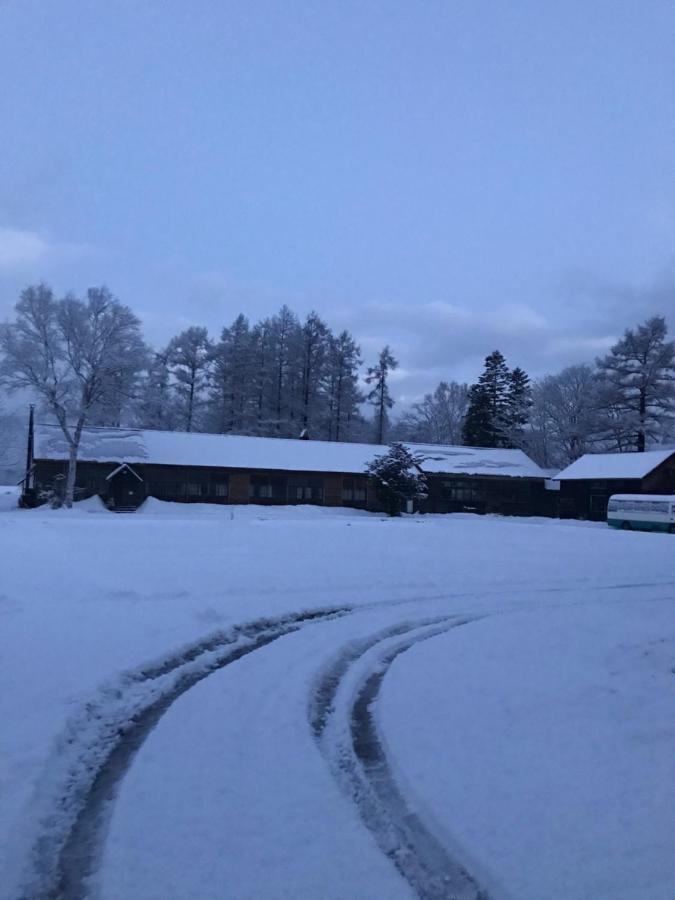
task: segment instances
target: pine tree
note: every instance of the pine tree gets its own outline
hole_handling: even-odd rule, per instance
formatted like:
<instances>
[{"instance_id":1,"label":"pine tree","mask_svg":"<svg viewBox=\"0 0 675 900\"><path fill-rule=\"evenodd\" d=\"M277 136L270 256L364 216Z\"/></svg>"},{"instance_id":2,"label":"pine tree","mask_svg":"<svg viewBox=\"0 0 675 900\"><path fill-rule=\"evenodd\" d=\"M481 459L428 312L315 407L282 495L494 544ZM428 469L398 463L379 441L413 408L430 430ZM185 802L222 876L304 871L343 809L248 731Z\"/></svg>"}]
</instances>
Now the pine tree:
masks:
<instances>
[{"instance_id":1,"label":"pine tree","mask_svg":"<svg viewBox=\"0 0 675 900\"><path fill-rule=\"evenodd\" d=\"M521 447L524 439L524 430L529 420L532 403L532 393L529 376L520 367L516 367L509 374L509 381L506 399L506 404L501 425L502 441L503 446Z\"/></svg>"},{"instance_id":2,"label":"pine tree","mask_svg":"<svg viewBox=\"0 0 675 900\"><path fill-rule=\"evenodd\" d=\"M377 457L368 464L367 473L374 479L377 496L388 514L392 516L399 516L407 501L425 497L427 492L426 478L421 468L421 459L409 451L403 444L396 442L391 444L387 453Z\"/></svg>"},{"instance_id":3,"label":"pine tree","mask_svg":"<svg viewBox=\"0 0 675 900\"><path fill-rule=\"evenodd\" d=\"M484 369L477 384L472 385L469 391L469 404L463 430L464 443L471 446L494 447L504 446L504 424L508 422L509 394L511 386L510 373L502 354L497 350L486 357Z\"/></svg>"},{"instance_id":4,"label":"pine tree","mask_svg":"<svg viewBox=\"0 0 675 900\"><path fill-rule=\"evenodd\" d=\"M667 326L663 317L655 316L633 330L628 329L607 356L597 361L601 388L601 400L606 416L605 428L608 437L613 439L617 449L644 451L649 441L659 440L668 430L675 415L675 342L667 340Z\"/></svg>"},{"instance_id":5,"label":"pine tree","mask_svg":"<svg viewBox=\"0 0 675 900\"><path fill-rule=\"evenodd\" d=\"M388 410L393 407L394 402L390 395L388 384L390 372L398 368L398 362L393 356L388 345L383 348L380 354L376 365L368 368L366 378L366 383L373 386L366 398L375 408L376 443L383 444L388 422Z\"/></svg>"}]
</instances>

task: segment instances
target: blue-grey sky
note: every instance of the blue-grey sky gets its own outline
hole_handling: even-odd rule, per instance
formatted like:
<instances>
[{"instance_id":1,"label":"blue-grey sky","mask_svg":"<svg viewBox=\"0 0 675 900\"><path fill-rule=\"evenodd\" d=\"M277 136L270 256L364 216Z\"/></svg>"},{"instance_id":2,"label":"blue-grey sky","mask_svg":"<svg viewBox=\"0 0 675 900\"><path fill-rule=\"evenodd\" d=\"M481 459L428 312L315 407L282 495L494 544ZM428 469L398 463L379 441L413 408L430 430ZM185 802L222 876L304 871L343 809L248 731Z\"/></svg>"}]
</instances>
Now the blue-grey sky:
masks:
<instances>
[{"instance_id":1,"label":"blue-grey sky","mask_svg":"<svg viewBox=\"0 0 675 900\"><path fill-rule=\"evenodd\" d=\"M22 285L45 278L60 292L105 282L142 317L147 337L158 345L187 324L205 324L215 333L241 310L254 319L287 303L301 315L315 307L333 327L353 330L368 359L387 341L402 362L395 390L407 402L445 378L475 379L486 354L497 347L535 376L595 356L627 326L660 311L675 329L675 10L672 0L498 0L286 2L198 0L0 0L0 318L7 317Z\"/></svg>"}]
</instances>

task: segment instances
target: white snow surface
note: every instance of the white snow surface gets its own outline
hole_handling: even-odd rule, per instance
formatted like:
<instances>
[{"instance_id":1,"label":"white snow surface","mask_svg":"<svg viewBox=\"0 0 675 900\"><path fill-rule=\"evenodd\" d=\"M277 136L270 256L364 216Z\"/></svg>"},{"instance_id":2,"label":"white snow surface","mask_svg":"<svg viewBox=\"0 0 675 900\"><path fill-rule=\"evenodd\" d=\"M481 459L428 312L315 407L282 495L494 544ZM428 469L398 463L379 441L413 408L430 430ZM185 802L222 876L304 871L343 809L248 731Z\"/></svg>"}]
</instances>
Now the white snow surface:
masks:
<instances>
[{"instance_id":1,"label":"white snow surface","mask_svg":"<svg viewBox=\"0 0 675 900\"><path fill-rule=\"evenodd\" d=\"M17 507L18 502L20 495L20 488L13 485L0 485L0 512L8 511Z\"/></svg>"},{"instance_id":2,"label":"white snow surface","mask_svg":"<svg viewBox=\"0 0 675 900\"><path fill-rule=\"evenodd\" d=\"M119 428L93 428L84 429L79 455L81 461L214 467L355 474L365 472L366 466L377 456L387 452L387 447L380 445L243 436L159 431ZM544 477L543 471L520 450L459 447L417 444L406 444L408 448L423 459L422 468L429 473L492 475L497 474L518 477ZM35 459L68 459L68 448L59 426L37 425L35 433Z\"/></svg>"},{"instance_id":3,"label":"white snow surface","mask_svg":"<svg viewBox=\"0 0 675 900\"><path fill-rule=\"evenodd\" d=\"M621 479L639 479L645 477L659 465L675 453L673 449L643 452L586 454L556 475L556 480Z\"/></svg>"},{"instance_id":4,"label":"white snow surface","mask_svg":"<svg viewBox=\"0 0 675 900\"><path fill-rule=\"evenodd\" d=\"M466 617L470 622L417 644L393 660L373 709L395 780L411 808L499 900L672 900L675 893L675 803L675 576L672 535L616 531L594 523L456 515L389 518L346 509L184 506L153 500L135 515L115 515L88 501L70 510L6 510L0 516L0 898L14 900L31 876L31 845L60 831L69 813L62 794L104 757L110 741L144 703L170 689L178 677L167 670L146 683L142 675L191 644L253 620L308 609L355 606L353 614L311 623L210 675L178 698L153 728L121 783L92 889L103 900L209 900L231 895L240 900L396 900L415 896L379 848L316 746L307 713L319 677L346 647L388 629L445 616ZM178 670L210 665L215 649ZM358 671L346 685L346 699L357 689Z\"/></svg>"}]
</instances>

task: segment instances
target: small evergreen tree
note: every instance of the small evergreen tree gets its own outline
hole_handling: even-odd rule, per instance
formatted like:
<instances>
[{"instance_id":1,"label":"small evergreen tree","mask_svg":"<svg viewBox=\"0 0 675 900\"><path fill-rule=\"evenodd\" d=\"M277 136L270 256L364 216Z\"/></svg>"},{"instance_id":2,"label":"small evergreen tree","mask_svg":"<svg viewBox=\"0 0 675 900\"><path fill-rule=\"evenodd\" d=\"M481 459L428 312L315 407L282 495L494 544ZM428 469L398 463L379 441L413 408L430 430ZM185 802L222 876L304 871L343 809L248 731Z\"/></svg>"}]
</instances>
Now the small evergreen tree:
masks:
<instances>
[{"instance_id":1,"label":"small evergreen tree","mask_svg":"<svg viewBox=\"0 0 675 900\"><path fill-rule=\"evenodd\" d=\"M420 467L421 460L413 454L402 443L392 443L387 453L377 457L367 465L367 472L375 481L377 495L389 516L400 516L404 504L408 501L426 496L427 488L425 476Z\"/></svg>"}]
</instances>

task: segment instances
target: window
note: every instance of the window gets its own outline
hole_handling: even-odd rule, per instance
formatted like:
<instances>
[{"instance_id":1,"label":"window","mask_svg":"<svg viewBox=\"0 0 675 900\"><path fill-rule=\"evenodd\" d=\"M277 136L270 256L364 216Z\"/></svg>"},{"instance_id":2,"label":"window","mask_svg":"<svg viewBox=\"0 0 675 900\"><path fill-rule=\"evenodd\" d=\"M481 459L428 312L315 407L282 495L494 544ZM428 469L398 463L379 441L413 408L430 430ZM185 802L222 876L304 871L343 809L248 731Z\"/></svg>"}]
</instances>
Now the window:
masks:
<instances>
[{"instance_id":1,"label":"window","mask_svg":"<svg viewBox=\"0 0 675 900\"><path fill-rule=\"evenodd\" d=\"M288 496L289 502L310 503L322 503L324 494L323 485L323 479L319 477L303 476L294 476L289 479Z\"/></svg>"},{"instance_id":2,"label":"window","mask_svg":"<svg viewBox=\"0 0 675 900\"><path fill-rule=\"evenodd\" d=\"M482 499L480 488L475 482L461 479L442 481L443 498L459 503L469 504L474 503Z\"/></svg>"},{"instance_id":3,"label":"window","mask_svg":"<svg viewBox=\"0 0 675 900\"><path fill-rule=\"evenodd\" d=\"M148 492L150 496L172 500L176 498L185 496L187 487L185 483L181 482L160 481L158 482L152 482L149 486Z\"/></svg>"},{"instance_id":4,"label":"window","mask_svg":"<svg viewBox=\"0 0 675 900\"><path fill-rule=\"evenodd\" d=\"M216 497L220 498L224 498L228 497L228 484L220 482L212 485L213 492Z\"/></svg>"},{"instance_id":5,"label":"window","mask_svg":"<svg viewBox=\"0 0 675 900\"><path fill-rule=\"evenodd\" d=\"M366 483L361 479L350 477L343 478L342 493L342 498L343 502L366 502Z\"/></svg>"},{"instance_id":6,"label":"window","mask_svg":"<svg viewBox=\"0 0 675 900\"><path fill-rule=\"evenodd\" d=\"M287 482L286 478L279 476L252 475L250 478L249 489L249 498L253 500L265 500L273 502L284 502L286 499L286 486Z\"/></svg>"},{"instance_id":7,"label":"window","mask_svg":"<svg viewBox=\"0 0 675 900\"><path fill-rule=\"evenodd\" d=\"M187 487L187 492L188 496L193 497L200 497L202 494L202 486L200 483L192 482L188 482Z\"/></svg>"}]
</instances>

